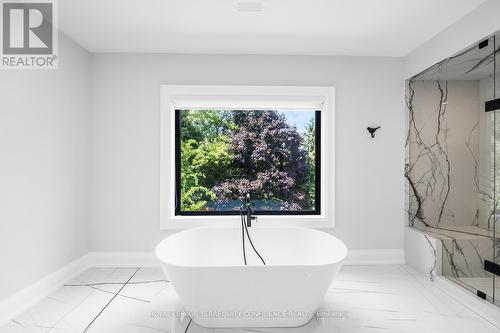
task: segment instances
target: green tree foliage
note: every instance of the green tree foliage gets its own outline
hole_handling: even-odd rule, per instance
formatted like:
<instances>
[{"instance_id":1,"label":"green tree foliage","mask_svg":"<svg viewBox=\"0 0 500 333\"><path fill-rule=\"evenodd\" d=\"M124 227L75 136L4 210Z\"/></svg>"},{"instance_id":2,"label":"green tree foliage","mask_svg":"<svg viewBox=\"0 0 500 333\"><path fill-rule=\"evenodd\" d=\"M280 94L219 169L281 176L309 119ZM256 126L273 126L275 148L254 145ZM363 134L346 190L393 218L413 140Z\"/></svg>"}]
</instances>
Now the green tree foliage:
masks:
<instances>
[{"instance_id":1,"label":"green tree foliage","mask_svg":"<svg viewBox=\"0 0 500 333\"><path fill-rule=\"evenodd\" d=\"M306 177L306 180L304 186L304 191L306 195L306 200L308 207L315 208L316 198L315 194L316 186L316 171L315 167L316 157L316 131L315 120L311 119L306 125L303 137L304 137L304 148L307 153L307 163L309 167L309 172Z\"/></svg>"},{"instance_id":2,"label":"green tree foliage","mask_svg":"<svg viewBox=\"0 0 500 333\"><path fill-rule=\"evenodd\" d=\"M229 133L227 132L236 128L236 126L229 111L219 110L183 110L181 113L181 120L182 124L181 129L181 139L186 140L193 139L199 142L207 140L211 141Z\"/></svg>"},{"instance_id":3,"label":"green tree foliage","mask_svg":"<svg viewBox=\"0 0 500 333\"><path fill-rule=\"evenodd\" d=\"M228 150L227 132L235 127L234 122L227 118L228 114L226 111L215 111L187 110L181 112L181 185L181 209L185 211L201 210L206 205L207 201L212 201L216 199L215 194L211 189L214 185L216 181L225 175L228 167L231 162L232 157Z\"/></svg>"},{"instance_id":4,"label":"green tree foliage","mask_svg":"<svg viewBox=\"0 0 500 333\"><path fill-rule=\"evenodd\" d=\"M232 200L244 197L245 193L252 193L256 198L278 201L282 210L299 210L305 207L305 195L302 189L308 173L308 169L306 153L302 147L303 140L296 128L289 125L286 121L286 117L276 111L262 111L232 111L233 117L238 129L229 133L229 150L234 157L233 162L233 171L229 179L225 179L216 185L213 189L219 199L226 200Z\"/></svg>"},{"instance_id":5,"label":"green tree foliage","mask_svg":"<svg viewBox=\"0 0 500 333\"><path fill-rule=\"evenodd\" d=\"M229 202L240 199L247 193L276 209L293 210L314 209L315 183L314 167L315 157L315 130L314 121L309 123L303 135L299 134L296 128L288 124L285 116L277 111L234 111L212 110L182 110L181 115L181 210L186 211L196 211L212 209L214 205L224 206Z\"/></svg>"}]
</instances>

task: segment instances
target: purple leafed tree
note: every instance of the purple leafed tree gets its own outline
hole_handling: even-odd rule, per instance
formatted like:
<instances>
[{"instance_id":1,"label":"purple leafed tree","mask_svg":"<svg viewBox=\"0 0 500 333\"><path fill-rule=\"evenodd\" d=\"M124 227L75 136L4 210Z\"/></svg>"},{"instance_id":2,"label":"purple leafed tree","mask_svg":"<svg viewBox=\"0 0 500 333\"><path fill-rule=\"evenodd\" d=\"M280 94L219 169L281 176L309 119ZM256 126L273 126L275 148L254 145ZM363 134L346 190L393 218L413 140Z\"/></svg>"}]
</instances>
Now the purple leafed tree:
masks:
<instances>
[{"instance_id":1,"label":"purple leafed tree","mask_svg":"<svg viewBox=\"0 0 500 333\"><path fill-rule=\"evenodd\" d=\"M308 171L306 153L302 147L302 138L296 128L287 124L285 116L275 111L233 111L233 118L238 129L229 134L229 151L234 157L233 165L230 176L223 181L216 184L212 189L216 194L219 200L229 200L242 199L246 193L251 193L253 198L275 200L279 201L281 210L302 210L305 205L305 196L303 188Z\"/></svg>"}]
</instances>

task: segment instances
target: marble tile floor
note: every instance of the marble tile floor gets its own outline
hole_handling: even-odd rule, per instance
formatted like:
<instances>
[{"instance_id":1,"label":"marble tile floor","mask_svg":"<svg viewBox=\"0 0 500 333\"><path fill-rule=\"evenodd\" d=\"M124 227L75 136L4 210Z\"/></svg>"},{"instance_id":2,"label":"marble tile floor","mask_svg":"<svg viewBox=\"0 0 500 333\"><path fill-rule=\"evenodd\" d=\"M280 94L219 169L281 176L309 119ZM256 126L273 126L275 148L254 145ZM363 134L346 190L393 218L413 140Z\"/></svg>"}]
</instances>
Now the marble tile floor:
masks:
<instances>
[{"instance_id":1,"label":"marble tile floor","mask_svg":"<svg viewBox=\"0 0 500 333\"><path fill-rule=\"evenodd\" d=\"M120 333L143 332L197 333L266 332L274 333L287 332L323 333L330 332L471 332L500 332L500 328L478 315L471 309L445 294L424 276L403 265L380 265L376 266L344 266L336 280L332 284L316 317L306 325L298 328L250 329L208 329L198 326L186 316L176 315L182 312L172 285L166 280L160 268L92 268L64 286L32 308L0 328L1 333L30 332Z\"/></svg>"}]
</instances>

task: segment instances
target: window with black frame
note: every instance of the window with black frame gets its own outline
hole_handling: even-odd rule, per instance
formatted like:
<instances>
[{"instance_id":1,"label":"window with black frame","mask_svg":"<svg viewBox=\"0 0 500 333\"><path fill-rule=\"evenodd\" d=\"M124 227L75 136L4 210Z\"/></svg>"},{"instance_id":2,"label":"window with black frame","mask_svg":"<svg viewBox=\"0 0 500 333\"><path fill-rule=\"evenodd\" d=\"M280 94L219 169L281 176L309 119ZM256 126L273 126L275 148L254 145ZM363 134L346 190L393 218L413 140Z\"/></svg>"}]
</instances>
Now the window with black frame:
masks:
<instances>
[{"instance_id":1,"label":"window with black frame","mask_svg":"<svg viewBox=\"0 0 500 333\"><path fill-rule=\"evenodd\" d=\"M257 214L266 215L320 215L320 164L320 144L321 112L317 110L217 110L184 109L175 111L175 141L176 215L238 215L241 201L249 192Z\"/></svg>"}]
</instances>

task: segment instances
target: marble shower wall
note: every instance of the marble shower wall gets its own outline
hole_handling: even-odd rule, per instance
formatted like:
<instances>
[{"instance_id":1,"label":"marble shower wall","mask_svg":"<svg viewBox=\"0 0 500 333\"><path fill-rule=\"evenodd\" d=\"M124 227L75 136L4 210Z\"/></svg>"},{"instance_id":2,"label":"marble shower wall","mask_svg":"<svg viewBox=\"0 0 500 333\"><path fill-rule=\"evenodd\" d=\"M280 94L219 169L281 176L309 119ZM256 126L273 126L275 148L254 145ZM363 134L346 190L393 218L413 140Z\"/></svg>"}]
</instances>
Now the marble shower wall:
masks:
<instances>
[{"instance_id":1,"label":"marble shower wall","mask_svg":"<svg viewBox=\"0 0 500 333\"><path fill-rule=\"evenodd\" d=\"M493 99L494 91L493 76L479 80L480 117L479 122L480 133L479 140L479 161L477 169L478 175L479 201L478 222L478 226L485 229L493 230L494 217L492 213L492 205L493 201L495 166L494 162L495 158L494 150L495 124L494 112L485 112L485 102Z\"/></svg>"},{"instance_id":2,"label":"marble shower wall","mask_svg":"<svg viewBox=\"0 0 500 333\"><path fill-rule=\"evenodd\" d=\"M407 103L409 114L409 127L407 144L408 156L405 175L408 181L408 209L410 226L421 227L471 226L479 224L479 197L478 176L480 103L479 96L479 80L455 81L433 80L415 80L408 83L407 96Z\"/></svg>"},{"instance_id":3,"label":"marble shower wall","mask_svg":"<svg viewBox=\"0 0 500 333\"><path fill-rule=\"evenodd\" d=\"M441 254L443 257L441 261L442 265L441 267L442 275L457 278L465 278L469 277L480 278L484 277L485 278L492 277L483 268L483 263L484 259L491 260L491 254L493 246L493 239L489 238L479 238L475 239L457 239L441 240Z\"/></svg>"},{"instance_id":4,"label":"marble shower wall","mask_svg":"<svg viewBox=\"0 0 500 333\"><path fill-rule=\"evenodd\" d=\"M490 221L493 196L493 164L494 156L492 148L493 130L492 113L484 113L484 101L491 99L491 77L481 80L413 80L408 83L407 92L407 101L409 113L409 128L408 132L406 177L408 182L408 208L409 226L423 230L429 236L440 240L440 268L442 275L455 278L488 277L483 268L483 260L492 258L493 239L489 237L487 229Z\"/></svg>"}]
</instances>

